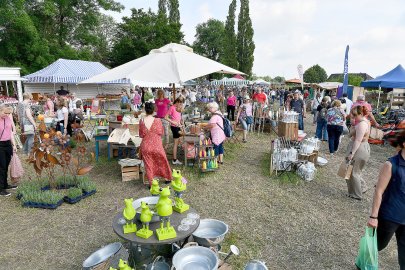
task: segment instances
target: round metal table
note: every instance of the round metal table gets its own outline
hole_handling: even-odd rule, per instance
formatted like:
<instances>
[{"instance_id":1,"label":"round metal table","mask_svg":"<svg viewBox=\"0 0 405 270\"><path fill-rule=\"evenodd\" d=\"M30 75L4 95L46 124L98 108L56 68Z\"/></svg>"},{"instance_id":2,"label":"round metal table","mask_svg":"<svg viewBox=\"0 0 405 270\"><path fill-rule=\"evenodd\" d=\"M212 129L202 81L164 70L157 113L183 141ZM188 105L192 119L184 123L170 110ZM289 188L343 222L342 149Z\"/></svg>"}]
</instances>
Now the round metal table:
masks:
<instances>
[{"instance_id":1,"label":"round metal table","mask_svg":"<svg viewBox=\"0 0 405 270\"><path fill-rule=\"evenodd\" d=\"M170 218L170 222L176 231L177 236L174 238L161 241L158 240L156 234L156 229L160 227L160 222L149 223L149 229L155 233L147 239L136 236L136 233L124 234L123 231L123 225L118 223L119 219L123 218L122 213L119 213L114 217L112 226L115 233L124 240L130 242L129 257L128 262L131 267L141 267L145 264L151 263L156 256L170 257L173 255L172 244L175 243L180 247L186 243L193 232L198 228L200 222L199 218L194 225L190 225L190 229L187 231L178 231L177 228L181 223L182 219L187 217L187 214L192 213L198 213L191 206L189 210L181 214L174 211ZM142 224L140 221L136 220L137 229L142 228Z\"/></svg>"}]
</instances>

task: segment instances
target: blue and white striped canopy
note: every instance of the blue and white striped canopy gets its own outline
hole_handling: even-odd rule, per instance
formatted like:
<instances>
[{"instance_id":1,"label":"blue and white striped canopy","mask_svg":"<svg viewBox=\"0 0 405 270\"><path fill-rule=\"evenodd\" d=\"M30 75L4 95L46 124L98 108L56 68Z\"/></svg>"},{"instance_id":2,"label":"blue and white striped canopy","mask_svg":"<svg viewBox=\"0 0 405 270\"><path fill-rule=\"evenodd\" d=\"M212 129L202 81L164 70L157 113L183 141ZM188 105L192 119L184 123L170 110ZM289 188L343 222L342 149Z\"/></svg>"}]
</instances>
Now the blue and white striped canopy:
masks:
<instances>
[{"instance_id":1,"label":"blue and white striped canopy","mask_svg":"<svg viewBox=\"0 0 405 270\"><path fill-rule=\"evenodd\" d=\"M59 59L43 69L31 74L24 76L23 78L27 79L26 83L78 83L89 78L109 70L107 67L98 62L94 62L78 60L73 60ZM119 84L130 83L126 80L122 79L103 83L115 83Z\"/></svg>"},{"instance_id":2,"label":"blue and white striped canopy","mask_svg":"<svg viewBox=\"0 0 405 270\"><path fill-rule=\"evenodd\" d=\"M249 80L245 80L234 78L229 78L225 77L220 80L215 80L211 82L211 85L234 85L232 86L241 85L247 85L251 83Z\"/></svg>"}]
</instances>

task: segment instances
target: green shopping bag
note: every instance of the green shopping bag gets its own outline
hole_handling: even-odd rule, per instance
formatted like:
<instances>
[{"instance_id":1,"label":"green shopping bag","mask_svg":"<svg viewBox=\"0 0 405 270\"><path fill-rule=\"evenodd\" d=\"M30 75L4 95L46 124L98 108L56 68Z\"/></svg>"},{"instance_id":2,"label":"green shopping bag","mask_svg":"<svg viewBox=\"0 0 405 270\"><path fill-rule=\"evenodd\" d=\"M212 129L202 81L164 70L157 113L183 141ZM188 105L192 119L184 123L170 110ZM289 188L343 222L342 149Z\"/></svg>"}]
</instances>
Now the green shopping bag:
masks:
<instances>
[{"instance_id":1,"label":"green shopping bag","mask_svg":"<svg viewBox=\"0 0 405 270\"><path fill-rule=\"evenodd\" d=\"M377 236L377 231L375 228L367 227L365 231L365 235L361 239L359 245L359 250L358 255L356 259L356 265L358 269L363 270L378 270L378 259Z\"/></svg>"}]
</instances>

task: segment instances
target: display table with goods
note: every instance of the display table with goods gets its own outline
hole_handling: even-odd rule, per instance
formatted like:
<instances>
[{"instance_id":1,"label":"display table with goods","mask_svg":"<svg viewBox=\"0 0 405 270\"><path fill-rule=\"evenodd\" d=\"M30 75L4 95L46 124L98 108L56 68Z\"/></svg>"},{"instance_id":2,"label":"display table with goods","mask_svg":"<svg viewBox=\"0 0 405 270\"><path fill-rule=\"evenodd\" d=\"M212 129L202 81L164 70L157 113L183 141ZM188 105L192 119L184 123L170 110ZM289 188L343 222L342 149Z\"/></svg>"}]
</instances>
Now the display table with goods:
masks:
<instances>
[{"instance_id":1,"label":"display table with goods","mask_svg":"<svg viewBox=\"0 0 405 270\"><path fill-rule=\"evenodd\" d=\"M187 167L188 160L192 158L194 166L196 163L200 172L207 172L216 171L218 168L218 161L215 155L214 150L214 146L211 141L209 134L209 132L205 133L204 134L203 129L209 122L199 122L195 121L184 129L183 130L184 134L182 134L184 139L184 163Z\"/></svg>"},{"instance_id":2,"label":"display table with goods","mask_svg":"<svg viewBox=\"0 0 405 270\"><path fill-rule=\"evenodd\" d=\"M271 160L270 169L271 173L275 172L276 174L280 172L282 174L286 172L296 172L304 181L312 181L314 178L317 170L315 165L322 166L327 165L327 160L323 158L319 157L319 148L320 140L316 138L308 138L302 141L290 140L284 137L279 137L272 141L271 150Z\"/></svg>"},{"instance_id":3,"label":"display table with goods","mask_svg":"<svg viewBox=\"0 0 405 270\"><path fill-rule=\"evenodd\" d=\"M139 120L132 115L125 115L122 119L122 121L111 121L109 126L110 134L108 141L109 147L109 157L128 158L136 158L136 150L141 144L142 140L139 136Z\"/></svg>"}]
</instances>

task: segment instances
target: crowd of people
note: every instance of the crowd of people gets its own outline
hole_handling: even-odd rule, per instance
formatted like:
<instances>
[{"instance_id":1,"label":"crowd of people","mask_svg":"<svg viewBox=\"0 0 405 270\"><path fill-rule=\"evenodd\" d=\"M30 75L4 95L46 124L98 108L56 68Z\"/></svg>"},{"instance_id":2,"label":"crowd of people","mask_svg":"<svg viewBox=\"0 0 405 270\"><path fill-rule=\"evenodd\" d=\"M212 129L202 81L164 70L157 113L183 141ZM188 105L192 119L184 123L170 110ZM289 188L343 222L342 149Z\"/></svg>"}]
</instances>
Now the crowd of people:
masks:
<instances>
[{"instance_id":1,"label":"crowd of people","mask_svg":"<svg viewBox=\"0 0 405 270\"><path fill-rule=\"evenodd\" d=\"M202 87L190 90L182 89L173 101L171 89L161 89L157 90L135 87L128 92L124 90L121 94L122 108L135 111L144 110L147 115L140 120L139 135L143 138L140 148L140 154L145 165L146 175L150 185L156 176L171 182L171 167L164 149L168 147L170 131L174 142L173 146L172 165L181 165L177 151L184 126L183 113L186 108L194 104L198 100L206 103L206 112L210 115L210 119L204 130L209 133L220 165L224 164L224 143L226 139L224 128L224 116L237 125L240 124L243 130L243 142L247 142L247 135L254 121L254 107L276 106L298 113L298 128L304 131L304 119L307 115L307 111L313 115L310 122L316 126L315 136L320 140L327 141L330 157L339 151L340 141L345 135L350 139L344 158L353 165L353 171L347 182L347 197L360 201L371 186L361 175L366 166L371 154L368 141L372 126L379 127L372 113L372 108L363 95L359 95L354 102L345 94L340 98L325 95L320 91L315 90L310 95L308 90L302 91L298 90L274 89L257 86L248 88ZM405 131L401 131L391 143L397 150L397 154L387 160L381 168L374 194L374 198L368 225L377 228L378 250L384 249L395 233L398 247L398 258L401 269L405 269ZM74 125L83 119L83 102L76 95L61 88L55 96L46 96L43 101L43 109L46 116L55 119L56 129L64 134L73 135ZM17 132L12 115L13 109L5 105L0 105L0 196L10 196L8 190L17 188L17 183L8 184L8 170L12 157L17 155ZM16 109L18 123L25 138L22 150L24 155L28 155L32 147L37 126L31 108L31 95L26 93Z\"/></svg>"}]
</instances>

